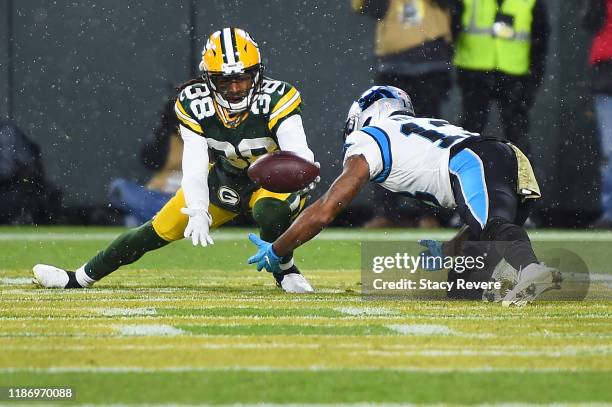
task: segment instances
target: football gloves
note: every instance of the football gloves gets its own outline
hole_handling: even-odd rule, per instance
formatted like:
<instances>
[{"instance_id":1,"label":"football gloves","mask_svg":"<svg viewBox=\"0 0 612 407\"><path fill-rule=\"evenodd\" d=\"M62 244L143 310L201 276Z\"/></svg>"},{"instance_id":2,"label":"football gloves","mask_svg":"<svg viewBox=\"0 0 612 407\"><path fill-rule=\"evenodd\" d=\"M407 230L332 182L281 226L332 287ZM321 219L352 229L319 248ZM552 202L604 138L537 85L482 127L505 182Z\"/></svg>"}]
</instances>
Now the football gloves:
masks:
<instances>
[{"instance_id":1,"label":"football gloves","mask_svg":"<svg viewBox=\"0 0 612 407\"><path fill-rule=\"evenodd\" d=\"M263 240L253 233L250 233L248 237L250 241L258 247L258 252L253 256L248 259L248 264L256 264L257 271L261 271L264 267L268 272L275 273L280 272L280 258L274 251L272 244Z\"/></svg>"},{"instance_id":2,"label":"football gloves","mask_svg":"<svg viewBox=\"0 0 612 407\"><path fill-rule=\"evenodd\" d=\"M436 271L442 269L443 259L443 251L442 249L443 245L441 242L434 240L418 240L419 245L426 247L426 250L422 251L420 255L422 259L421 264L421 269L428 271Z\"/></svg>"},{"instance_id":3,"label":"football gloves","mask_svg":"<svg viewBox=\"0 0 612 407\"><path fill-rule=\"evenodd\" d=\"M304 188L298 191L297 190L298 195L306 195L308 194L315 189L318 183L320 182L321 178L320 176L317 176L312 183L311 183ZM320 164L317 160L317 162L313 163L320 169Z\"/></svg>"},{"instance_id":4,"label":"football gloves","mask_svg":"<svg viewBox=\"0 0 612 407\"><path fill-rule=\"evenodd\" d=\"M209 233L209 229L212 222L212 218L208 212L204 209L186 208L181 208L181 212L189 217L188 223L183 234L185 238L191 238L193 245L196 246L200 243L204 248L205 246L215 244Z\"/></svg>"}]
</instances>

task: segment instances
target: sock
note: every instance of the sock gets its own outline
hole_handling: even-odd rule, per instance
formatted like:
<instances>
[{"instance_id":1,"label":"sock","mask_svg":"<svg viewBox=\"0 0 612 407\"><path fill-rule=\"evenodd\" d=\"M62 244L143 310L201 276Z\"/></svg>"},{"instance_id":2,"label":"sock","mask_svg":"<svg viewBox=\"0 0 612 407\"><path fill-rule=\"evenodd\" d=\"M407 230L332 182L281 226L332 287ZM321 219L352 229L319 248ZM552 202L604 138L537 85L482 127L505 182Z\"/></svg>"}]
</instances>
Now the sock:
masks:
<instances>
[{"instance_id":1,"label":"sock","mask_svg":"<svg viewBox=\"0 0 612 407\"><path fill-rule=\"evenodd\" d=\"M69 279L67 284L66 284L64 288L69 289L85 288L83 287L85 286L81 286L78 281L76 276L76 272L66 271Z\"/></svg>"},{"instance_id":2,"label":"sock","mask_svg":"<svg viewBox=\"0 0 612 407\"><path fill-rule=\"evenodd\" d=\"M286 271L294 267L294 261L292 257L287 261L279 264L279 269L280 267L281 271Z\"/></svg>"},{"instance_id":3,"label":"sock","mask_svg":"<svg viewBox=\"0 0 612 407\"><path fill-rule=\"evenodd\" d=\"M137 228L129 230L119 236L105 249L98 253L83 266L84 273L80 273L81 281L87 282L83 274L91 280L96 281L106 276L116 270L121 266L133 263L140 258L147 252L164 246L169 243L157 235L150 221Z\"/></svg>"},{"instance_id":4,"label":"sock","mask_svg":"<svg viewBox=\"0 0 612 407\"><path fill-rule=\"evenodd\" d=\"M96 281L87 275L85 271L85 265L83 265L75 271L75 275L76 281L77 282L79 286L84 288L92 286Z\"/></svg>"},{"instance_id":5,"label":"sock","mask_svg":"<svg viewBox=\"0 0 612 407\"><path fill-rule=\"evenodd\" d=\"M506 221L498 218L493 218L487 225L483 231L481 236L481 240L497 241L505 243L502 245L495 245L499 248L502 255L507 262L517 270L524 268L530 264L538 262L537 257L534 252L529 238L524 228Z\"/></svg>"},{"instance_id":6,"label":"sock","mask_svg":"<svg viewBox=\"0 0 612 407\"><path fill-rule=\"evenodd\" d=\"M266 241L271 242L275 241L291 224L291 219L292 213L288 202L273 198L262 198L257 201L254 206L252 212L254 220L258 224L260 231L260 238ZM293 252L281 258L281 270L285 270L293 267Z\"/></svg>"}]
</instances>

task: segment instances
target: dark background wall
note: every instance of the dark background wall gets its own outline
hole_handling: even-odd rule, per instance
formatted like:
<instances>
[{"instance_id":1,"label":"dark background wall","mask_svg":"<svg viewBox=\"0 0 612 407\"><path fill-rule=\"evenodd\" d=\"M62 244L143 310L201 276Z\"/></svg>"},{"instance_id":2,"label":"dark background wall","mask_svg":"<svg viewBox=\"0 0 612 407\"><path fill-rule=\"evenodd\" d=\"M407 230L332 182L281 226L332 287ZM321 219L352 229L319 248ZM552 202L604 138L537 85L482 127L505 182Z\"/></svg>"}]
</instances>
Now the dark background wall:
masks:
<instances>
[{"instance_id":1,"label":"dark background wall","mask_svg":"<svg viewBox=\"0 0 612 407\"><path fill-rule=\"evenodd\" d=\"M4 118L8 116L8 102L9 98L8 81L8 63L9 59L8 50L9 29L8 24L8 18L12 6L8 0L3 0L0 4L0 82L0 117Z\"/></svg>"},{"instance_id":2,"label":"dark background wall","mask_svg":"<svg viewBox=\"0 0 612 407\"><path fill-rule=\"evenodd\" d=\"M121 176L145 181L147 174L140 164L138 154L142 141L156 125L159 111L172 86L189 78L208 34L224 26L238 25L250 32L259 43L264 56L267 75L294 83L302 93L305 103L304 120L311 145L323 167L324 186L338 173L341 146L340 131L350 102L372 82L374 22L350 12L349 0L298 1L294 0L251 1L226 0L145 2L112 0L50 3L44 0L0 1L0 116L8 116L8 99L12 100L14 121L43 148L46 169L52 180L63 189L67 206L93 206L106 204L106 187L112 178ZM589 40L580 27L580 2L548 0L552 31L546 82L539 94L533 114L532 136L535 161L546 195L543 207L572 213L593 212L597 207L597 151L585 63ZM8 27L9 11L13 26L13 89L8 89ZM460 98L455 89L444 109L447 120L457 120ZM496 114L487 132L496 134L500 131ZM365 205L372 194L366 192L356 204ZM196 24L193 32L189 23L194 14Z\"/></svg>"}]
</instances>

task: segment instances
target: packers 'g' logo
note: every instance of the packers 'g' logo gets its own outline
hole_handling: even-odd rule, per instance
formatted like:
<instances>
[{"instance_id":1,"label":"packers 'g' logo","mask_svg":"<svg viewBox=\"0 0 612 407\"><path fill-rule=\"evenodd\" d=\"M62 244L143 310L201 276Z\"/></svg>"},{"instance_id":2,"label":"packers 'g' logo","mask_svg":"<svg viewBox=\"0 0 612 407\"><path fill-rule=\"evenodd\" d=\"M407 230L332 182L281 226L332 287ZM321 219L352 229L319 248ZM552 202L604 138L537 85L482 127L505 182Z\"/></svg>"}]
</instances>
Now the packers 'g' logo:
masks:
<instances>
[{"instance_id":1,"label":"packers 'g' logo","mask_svg":"<svg viewBox=\"0 0 612 407\"><path fill-rule=\"evenodd\" d=\"M219 188L217 192L218 197L220 201L226 204L233 205L237 205L240 201L240 197L238 193L234 190L228 187L224 186Z\"/></svg>"}]
</instances>

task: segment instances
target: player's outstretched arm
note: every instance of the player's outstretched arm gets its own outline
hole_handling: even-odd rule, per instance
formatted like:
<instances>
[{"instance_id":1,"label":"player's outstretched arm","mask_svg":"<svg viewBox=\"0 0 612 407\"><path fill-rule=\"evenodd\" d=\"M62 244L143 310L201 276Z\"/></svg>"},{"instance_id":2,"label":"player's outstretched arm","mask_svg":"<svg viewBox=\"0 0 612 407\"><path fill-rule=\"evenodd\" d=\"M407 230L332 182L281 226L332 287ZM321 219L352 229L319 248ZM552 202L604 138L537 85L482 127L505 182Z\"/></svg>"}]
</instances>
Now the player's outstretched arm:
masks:
<instances>
[{"instance_id":1,"label":"player's outstretched arm","mask_svg":"<svg viewBox=\"0 0 612 407\"><path fill-rule=\"evenodd\" d=\"M185 238L190 238L194 246L199 245L206 246L214 243L210 235L209 230L212 220L208 212L209 201L208 180L208 148L206 140L202 135L195 132L180 124L179 130L184 143L184 148L182 162L183 177L181 182L187 206L186 208L181 208L181 212L189 217L184 233Z\"/></svg>"},{"instance_id":2,"label":"player's outstretched arm","mask_svg":"<svg viewBox=\"0 0 612 407\"><path fill-rule=\"evenodd\" d=\"M287 231L273 243L273 249L280 256L289 253L318 234L342 212L360 191L370 178L368 163L362 155L356 155L347 159L342 173L333 183L326 193L304 211L296 220Z\"/></svg>"},{"instance_id":3,"label":"player's outstretched arm","mask_svg":"<svg viewBox=\"0 0 612 407\"><path fill-rule=\"evenodd\" d=\"M249 264L256 264L258 272L264 268L270 272L278 272L279 268L280 258L314 237L332 221L355 197L370 178L368 163L362 155L355 155L346 160L342 174L337 178L326 193L303 212L291 226L288 230L283 233L273 244L265 241L253 234L248 235L251 242L258 247L258 252L247 260Z\"/></svg>"}]
</instances>

